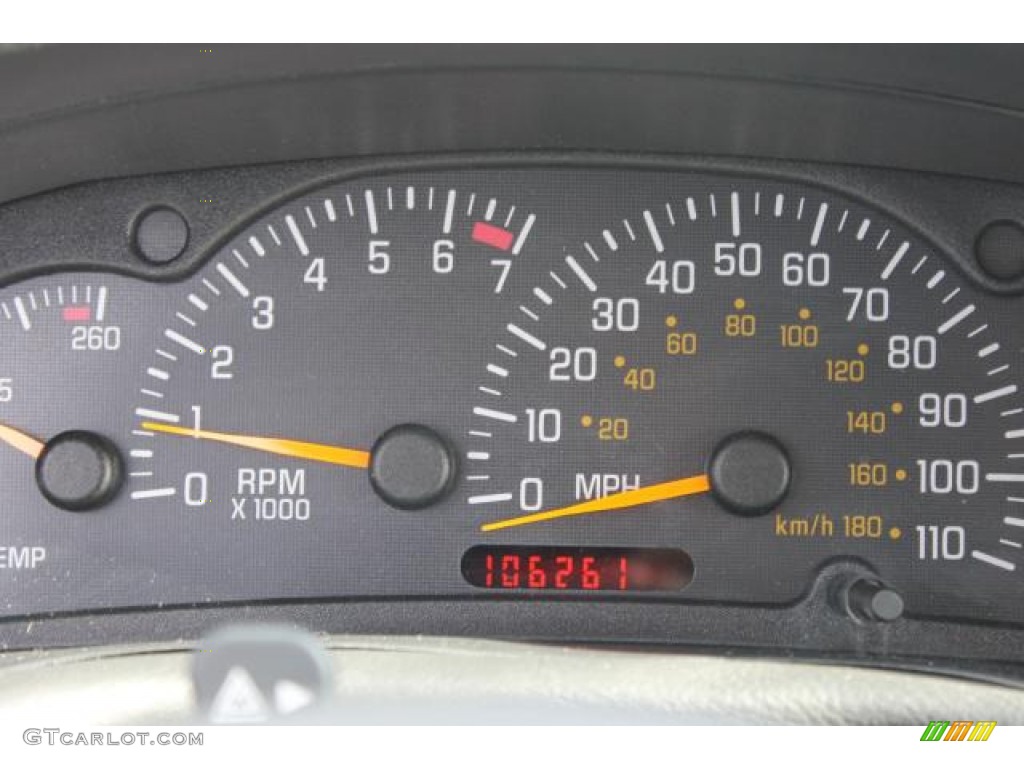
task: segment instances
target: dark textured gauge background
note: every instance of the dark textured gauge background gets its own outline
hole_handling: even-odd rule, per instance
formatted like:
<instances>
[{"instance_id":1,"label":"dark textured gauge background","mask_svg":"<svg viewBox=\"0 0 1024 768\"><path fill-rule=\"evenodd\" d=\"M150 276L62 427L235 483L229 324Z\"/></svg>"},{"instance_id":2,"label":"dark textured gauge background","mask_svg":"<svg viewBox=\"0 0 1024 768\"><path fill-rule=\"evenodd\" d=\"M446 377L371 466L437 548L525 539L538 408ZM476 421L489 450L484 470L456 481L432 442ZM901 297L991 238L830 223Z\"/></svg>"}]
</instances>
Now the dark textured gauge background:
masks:
<instances>
[{"instance_id":1,"label":"dark textured gauge background","mask_svg":"<svg viewBox=\"0 0 1024 768\"><path fill-rule=\"evenodd\" d=\"M139 541L131 527L142 522L139 517L111 509L111 519L120 515L116 534L104 534L99 529L103 520L96 523L95 533L82 537L68 537L68 541L120 541L113 553L109 551L91 561L76 563L65 583L66 588L61 594L61 604L39 605L38 610L74 611L88 607L74 599L75 590L91 595L92 608L101 609L161 602L186 604L207 601L259 600L286 597L299 597L328 599L349 595L362 598L373 597L367 588L347 592L340 588L340 571L321 570L334 583L327 589L323 581L320 589L304 590L294 588L296 569L302 570L302 562L285 556L280 548L275 549L269 536L264 543L247 541L240 548L245 555L230 566L231 547L237 540L224 539L224 546L217 548L218 561L196 557L190 549L180 557L173 557L176 545L167 539L166 532L182 523L171 520L169 513L156 525L148 528ZM515 291L508 298L525 296L533 283L528 279L529 274L537 274L537 265L555 263L567 247L577 247L581 238L589 238L622 215L635 216L647 204L681 194L698 182L694 176L678 176L673 180L669 176L629 174L632 184L631 195L621 196L622 177L606 176L601 181L613 180L608 185L580 170L547 173L538 171L484 171L464 174L429 175L417 174L351 183L353 189L362 189L368 184L378 187L391 182L396 188L409 181L418 185L434 183L441 185L449 181L463 189L467 184L484 195L493 195L507 203L547 213L548 222L539 220L533 245L536 250L524 256L524 269L518 273ZM438 512L437 529L428 534L446 542L443 546L409 547L405 541L400 545L406 556L404 565L410 584L415 583L415 588L402 587L402 577L388 576L388 594L396 597L415 595L426 597L472 594L458 579L458 555L465 546L480 539L462 505L457 511L454 502L445 509ZM550 603L551 608L542 608L532 599L523 606L536 606L528 616L518 609L512 612L522 618L517 632L504 621L498 622L495 633L506 635L524 632L534 637L552 636L615 639L667 639L671 636L682 639L694 629L672 628L672 620L662 607L642 601L638 604L644 611L646 630L633 621L634 633L625 630L627 612L601 630L591 622L584 630L571 630L572 617L580 615L582 609L560 601ZM188 291L188 285L148 286L127 281L114 281L132 296L131 306L146 306L145 318L133 332L133 338L149 336L150 344L138 343L131 355L138 360L152 353L152 345L175 312L183 307L183 300ZM1015 587L1001 585L1018 583L1001 575L997 584L984 576L972 582L971 597L964 597L965 614L971 613L970 618L986 621L1015 621L1018 617L1012 611L1000 613L999 605L1007 605ZM851 556L870 563L873 557L862 552L830 551L814 553L813 563L782 599L777 591L772 596L784 603L800 599L805 593L816 594L825 587L818 585L815 574L817 567L837 557ZM463 345L483 352L489 349L504 323L513 316L514 306L507 302L502 308L503 317L478 308L477 315L487 331ZM833 629L831 622L821 619L819 628L823 638L818 646L812 639L809 647L839 648L859 642L853 639L857 632L875 632L839 625L845 629ZM460 387L472 387L478 384L485 359L481 358L464 370L445 372L446 381L455 383L449 392L432 392L433 398L456 394ZM379 519L371 515L365 519L374 520L361 530L367 541L384 541L395 547L396 538L408 531L408 527L395 525L382 535L373 526L392 527L392 520L383 513ZM990 296L979 300L986 319L993 318L994 324L1011 332L1011 301ZM211 566L217 569L218 579L212 582L206 580L206 591L201 596L187 586L190 581L203 582L202 569ZM489 621L475 607L471 614L479 617L456 631L490 635L490 630L480 628ZM137 562L140 568L125 583L119 583L118 557ZM418 236L418 226L395 223L395 240L406 242ZM436 557L445 546L454 554L444 575L439 577L435 565L446 558ZM959 579L926 575L923 580L934 579L960 594L967 594L954 583ZM919 314L911 311L917 307L908 299L906 314L909 322L919 322L918 317L930 317L925 305ZM731 180L720 180L721 190L750 189L755 182L735 183ZM261 585L258 593L243 593L254 584L253 578L246 578L247 569L266 571L254 582ZM373 626L370 616L352 607L353 615L361 627ZM755 630L732 635L742 639L743 644L757 645ZM125 416L125 404L121 403L121 417L113 417L111 422L130 428L130 419ZM742 573L736 573L718 583L724 587L739 583L744 577ZM45 586L41 579L37 586L51 601L55 594L51 583ZM439 578L446 585L439 590L423 579L424 575L434 579ZM123 595L149 594L148 600L117 598L118 591ZM195 529L189 535L201 537L203 529L194 518L189 525ZM45 526L55 532L63 523L54 517ZM435 522L430 519L417 523L418 530L428 530ZM13 285L4 290L10 296L28 286ZM411 289L403 299L416 303L418 291ZM978 650L978 654L991 658L1000 657L1000 652ZM686 624L686 608L682 607L673 614ZM143 557L147 547L155 547L158 557ZM705 623L706 629L700 633L706 637L713 636L713 625ZM554 220L575 222L568 228L553 225ZM329 614L321 614L322 626L332 626ZM472 295L474 283L466 280L463 287ZM914 653L913 643L906 642L904 654ZM422 253L422 249L410 247L401 253ZM419 621L406 611L399 611L415 624ZM380 578L370 578L375 571L367 573L368 582L380 583ZM236 412L244 413L244 403L235 403ZM365 341L358 345L359 349L370 349L370 342ZM367 323L364 333L371 332L375 323ZM145 366L139 365L132 371L138 376ZM811 188L807 193L809 197L822 194ZM894 282L894 293L910 295L907 290L897 291ZM564 617L560 619L542 619L544 615ZM1007 337L1007 346L1020 344ZM322 540L314 545L329 550ZM40 278L37 285L46 285L47 278ZM326 561L321 557L315 561L322 567ZM287 592L272 593L283 585ZM245 236L241 234L231 242L244 240ZM340 605L335 609L344 613L347 609ZM614 602L605 607L616 611ZM898 629L889 634L890 638L898 635ZM474 629L473 621L484 622ZM162 575L152 579L153 570ZM265 396L272 399L274 392L267 392ZM495 605L509 606L506 600ZM167 613L168 621L177 614ZM955 599L945 605L957 605ZM486 307L498 306L487 301ZM410 418L416 418L418 413L410 413ZM426 625L436 626L431 619ZM940 653L937 648L927 653ZM275 569L282 576L274 577ZM462 312L459 320L466 322ZM888 555L879 558L886 562ZM164 560L166 565L156 568ZM979 584L979 592L972 589ZM317 192L310 196L316 200ZM715 603L722 599L716 595Z\"/></svg>"},{"instance_id":2,"label":"dark textured gauge background","mask_svg":"<svg viewBox=\"0 0 1024 768\"><path fill-rule=\"evenodd\" d=\"M470 508L475 485L464 478L452 498L422 513L399 513L375 498L363 472L276 458L185 438L128 435L145 417L119 416L129 470L153 475L131 479L117 504L80 522L35 580L20 579L9 612L271 599L475 594L458 573L462 552L475 543L678 547L695 558L695 582L673 599L787 605L807 591L824 562L843 557L865 562L905 594L909 610L923 616L1019 621L1019 578L970 559L971 550L997 547L1007 506L996 487L983 483L979 494L921 497L914 492L917 458L976 458L984 471L1006 470L998 409L972 409L969 426L961 431L913 429L916 395L923 391L980 393L1012 380L1012 372L989 379L973 351L991 339L1016 349L1006 305L965 288L948 309L940 300L961 278L925 243L879 213L814 188L765 179L626 171L509 170L387 175L314 192L265 215L232 238L203 271L183 285L151 288L145 316L131 318L133 344L116 368L135 381L127 410L156 409L188 420L190 407L201 404L205 429L368 447L395 423L423 423L453 440L468 474L490 473L482 492L508 491L524 476L540 476L548 486L546 507L571 503L575 474L629 473L650 484L702 471L717 440L748 428L772 433L788 447L796 470L793 491L779 512L791 521L825 513L839 529L845 514L881 514L883 539L780 538L772 516L752 520L726 514L712 498L481 536L478 523L519 512L514 503ZM248 495L236 488L239 470L304 470L311 517L302 521L232 520L231 498ZM941 337L937 370L916 375L883 370L888 334L926 335L969 300L981 305L971 323ZM596 346L601 374L596 383L547 384L548 359L505 332L512 320L555 345ZM640 215L654 210L669 257L694 260L699 288L690 297L663 297L642 283L655 254ZM828 202L834 217L815 248L832 253L832 282L828 289L783 289L781 254L808 250L817 210ZM846 321L842 286L874 286L890 254L909 237L904 266L889 279L893 319L886 325ZM715 241L732 240L729 198L735 192L745 213L742 240L764 244L760 278L714 278L711 269ZM640 296L641 324L636 334L593 333L590 302L608 286L608 296ZM965 557L954 562L917 561L914 530L917 524L961 525L967 534ZM470 241L470 232L494 199L493 220L517 231L532 212L537 222L517 256ZM33 487L13 489L23 511L18 534L58 542L73 529L63 513L31 514ZM907 483L854 492L847 483L847 463L878 460L911 471ZM561 407L566 438L552 446L526 444L524 413L530 407ZM776 328L810 306L824 339L818 350L781 350ZM855 357L860 342L874 349L865 385L830 385L824 378L825 358ZM672 312L701 336L701 353L692 359L663 360L664 318ZM897 400L907 406L883 437L845 435L846 410L887 410ZM610 446L576 425L584 413L629 416L634 435L628 443ZM657 366L662 382L653 394L629 393L610 364L619 353L636 364ZM212 381L209 355L195 355L165 338L167 328L209 349L227 344L235 350L231 380ZM762 324L756 339L727 340L720 326L740 295ZM250 301L261 294L275 297L276 326L265 333L252 330ZM450 276L431 273L432 241L451 236L457 264ZM192 471L209 477L209 500L199 507L183 504L183 480ZM391 269L385 277L368 273L369 241L387 241ZM587 262L600 286L589 293L562 261L570 252ZM301 280L312 259L324 256L329 283L323 293ZM509 257L515 264L502 294L494 294L493 257ZM518 414L515 427L472 416L474 405ZM442 234L448 190L458 195L451 235ZM530 295L536 284L559 296L550 311ZM986 321L994 329L979 343L965 341L966 330ZM943 267L948 275L940 295L920 283ZM498 362L512 371L505 381L485 377L485 364ZM222 277L225 265L247 285L245 299ZM857 242L853 232L864 218L871 219L871 237ZM623 243L613 252L599 240L606 227ZM909 267L928 253L928 272L912 279ZM604 258L588 261L582 242L593 239ZM171 372L169 383L145 376L152 365ZM788 214L772 215L777 193L789 200ZM199 312L185 298L202 294L210 309ZM170 497L132 497L155 488L175 491ZM290 232L289 216L303 234L306 255ZM556 269L571 287L563 289L545 273ZM518 350L516 359L495 350L499 341ZM328 222L323 200L332 199L337 221ZM492 429L493 439L469 437L471 429ZM678 226L670 227L664 203L673 203ZM843 233L833 231L844 209L850 222ZM490 461L473 464L474 450L489 451ZM255 235L268 253L260 258L249 241ZM503 390L501 397L477 391L488 383ZM155 350L172 350L178 362L163 361ZM687 218L688 199L696 200L697 220ZM893 526L904 533L899 541L887 540ZM367 191L374 195L374 216L367 209ZM542 313L535 322L519 306ZM888 228L885 249L874 247Z\"/></svg>"}]
</instances>

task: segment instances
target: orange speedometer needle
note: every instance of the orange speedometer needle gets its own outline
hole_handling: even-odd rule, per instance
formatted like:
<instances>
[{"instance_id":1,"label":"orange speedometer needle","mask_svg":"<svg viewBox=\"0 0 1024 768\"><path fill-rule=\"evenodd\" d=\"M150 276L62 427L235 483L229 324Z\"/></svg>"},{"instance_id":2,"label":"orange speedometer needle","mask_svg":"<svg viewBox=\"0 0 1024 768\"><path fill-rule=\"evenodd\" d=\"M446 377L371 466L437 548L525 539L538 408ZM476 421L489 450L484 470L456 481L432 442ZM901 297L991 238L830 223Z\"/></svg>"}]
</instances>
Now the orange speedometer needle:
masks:
<instances>
[{"instance_id":1,"label":"orange speedometer needle","mask_svg":"<svg viewBox=\"0 0 1024 768\"><path fill-rule=\"evenodd\" d=\"M0 424L0 440L33 458L38 458L45 446L44 442L37 439L28 434L15 429L6 425Z\"/></svg>"},{"instance_id":2,"label":"orange speedometer needle","mask_svg":"<svg viewBox=\"0 0 1024 768\"><path fill-rule=\"evenodd\" d=\"M547 521L567 517L624 509L636 506L669 500L708 492L711 488L710 479L707 474L702 474L614 494L569 506L528 515L504 519L482 525L481 531L488 532Z\"/></svg>"},{"instance_id":3,"label":"orange speedometer needle","mask_svg":"<svg viewBox=\"0 0 1024 768\"><path fill-rule=\"evenodd\" d=\"M140 425L144 430L171 435L201 439L243 447L274 454L360 469L368 469L370 462L370 452L335 446L286 439L217 432L180 427L158 422L144 422Z\"/></svg>"}]
</instances>

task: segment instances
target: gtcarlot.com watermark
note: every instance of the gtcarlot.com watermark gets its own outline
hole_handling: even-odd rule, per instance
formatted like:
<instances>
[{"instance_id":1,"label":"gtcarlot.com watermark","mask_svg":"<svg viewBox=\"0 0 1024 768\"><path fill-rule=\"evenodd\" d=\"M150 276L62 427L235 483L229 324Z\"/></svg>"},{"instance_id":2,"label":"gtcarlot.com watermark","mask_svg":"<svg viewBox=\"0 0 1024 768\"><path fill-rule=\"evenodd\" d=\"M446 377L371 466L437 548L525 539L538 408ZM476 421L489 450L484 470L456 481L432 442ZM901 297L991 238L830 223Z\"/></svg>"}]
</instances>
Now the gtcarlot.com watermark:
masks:
<instances>
[{"instance_id":1,"label":"gtcarlot.com watermark","mask_svg":"<svg viewBox=\"0 0 1024 768\"><path fill-rule=\"evenodd\" d=\"M28 728L22 734L23 741L28 745L70 746L203 746L204 733L199 732L167 732L127 731L118 733L90 731L68 731L57 728Z\"/></svg>"}]
</instances>

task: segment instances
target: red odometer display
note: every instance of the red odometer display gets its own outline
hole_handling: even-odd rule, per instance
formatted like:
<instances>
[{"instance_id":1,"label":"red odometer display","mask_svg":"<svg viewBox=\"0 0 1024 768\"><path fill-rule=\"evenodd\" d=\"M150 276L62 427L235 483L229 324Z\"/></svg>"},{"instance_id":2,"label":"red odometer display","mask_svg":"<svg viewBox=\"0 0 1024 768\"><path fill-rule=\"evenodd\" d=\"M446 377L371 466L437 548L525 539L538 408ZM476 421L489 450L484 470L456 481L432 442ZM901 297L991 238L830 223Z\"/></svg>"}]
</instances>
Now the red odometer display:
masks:
<instances>
[{"instance_id":1,"label":"red odometer display","mask_svg":"<svg viewBox=\"0 0 1024 768\"><path fill-rule=\"evenodd\" d=\"M473 586L496 590L679 591L691 582L694 571L692 559L684 552L676 549L497 546L477 546L468 550L462 558L462 575Z\"/></svg>"}]
</instances>

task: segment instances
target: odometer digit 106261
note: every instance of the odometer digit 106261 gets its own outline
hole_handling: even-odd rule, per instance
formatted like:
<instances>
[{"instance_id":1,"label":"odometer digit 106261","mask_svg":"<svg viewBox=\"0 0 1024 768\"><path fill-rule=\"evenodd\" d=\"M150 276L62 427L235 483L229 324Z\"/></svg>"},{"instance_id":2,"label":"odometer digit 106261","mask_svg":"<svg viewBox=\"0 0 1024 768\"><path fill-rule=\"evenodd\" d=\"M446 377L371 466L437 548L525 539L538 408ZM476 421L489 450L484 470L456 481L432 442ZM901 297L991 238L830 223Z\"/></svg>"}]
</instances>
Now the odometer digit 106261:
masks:
<instances>
[{"instance_id":1,"label":"odometer digit 106261","mask_svg":"<svg viewBox=\"0 0 1024 768\"><path fill-rule=\"evenodd\" d=\"M477 546L467 551L462 560L462 572L468 582L477 587L500 590L536 590L559 591L574 590L616 592L638 591L661 592L675 592L689 584L693 575L693 563L684 551L665 549L599 547L595 548L574 547Z\"/></svg>"}]
</instances>

